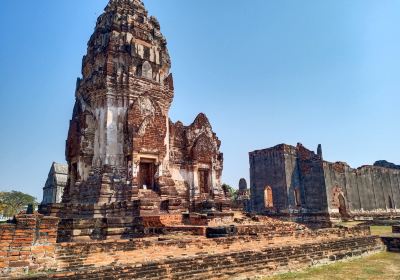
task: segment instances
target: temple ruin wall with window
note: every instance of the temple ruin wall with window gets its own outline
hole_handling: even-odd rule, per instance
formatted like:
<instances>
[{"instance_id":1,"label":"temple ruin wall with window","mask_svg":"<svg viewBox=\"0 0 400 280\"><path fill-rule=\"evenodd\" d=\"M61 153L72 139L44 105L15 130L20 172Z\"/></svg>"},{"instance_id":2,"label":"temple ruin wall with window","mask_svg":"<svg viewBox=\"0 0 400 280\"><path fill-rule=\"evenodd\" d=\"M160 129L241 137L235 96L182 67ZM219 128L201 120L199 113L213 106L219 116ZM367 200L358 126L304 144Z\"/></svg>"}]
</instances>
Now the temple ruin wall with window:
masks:
<instances>
[{"instance_id":1,"label":"temple ruin wall with window","mask_svg":"<svg viewBox=\"0 0 400 280\"><path fill-rule=\"evenodd\" d=\"M387 216L400 214L400 170L394 165L384 165L379 162L372 166L365 166L355 169L342 162L331 163L323 160L321 146L319 146L317 154L298 144L296 147L282 144L268 149L255 151L250 153L250 172L251 204L252 210L261 213L281 214L318 215L324 215L334 218L339 218L363 216ZM273 207L269 207L270 203L268 201L266 188L272 188Z\"/></svg>"}]
</instances>

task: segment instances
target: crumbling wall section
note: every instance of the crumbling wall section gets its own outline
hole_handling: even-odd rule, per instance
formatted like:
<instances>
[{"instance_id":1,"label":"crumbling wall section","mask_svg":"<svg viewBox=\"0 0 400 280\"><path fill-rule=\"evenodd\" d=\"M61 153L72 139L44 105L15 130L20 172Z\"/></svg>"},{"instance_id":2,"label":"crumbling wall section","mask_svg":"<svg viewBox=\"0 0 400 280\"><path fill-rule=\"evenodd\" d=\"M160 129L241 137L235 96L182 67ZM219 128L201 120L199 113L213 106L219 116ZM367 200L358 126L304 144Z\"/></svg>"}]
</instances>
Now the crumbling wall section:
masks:
<instances>
[{"instance_id":1,"label":"crumbling wall section","mask_svg":"<svg viewBox=\"0 0 400 280\"><path fill-rule=\"evenodd\" d=\"M170 122L170 168L173 179L181 195L188 197L190 205L204 199L212 199L221 200L225 199L221 181L223 165L223 155L220 151L221 142L213 131L210 123L205 114L200 113L191 125L185 126L180 122L174 123ZM207 193L201 191L200 185L199 170L205 170L209 173L207 185L209 186Z\"/></svg>"},{"instance_id":2,"label":"crumbling wall section","mask_svg":"<svg viewBox=\"0 0 400 280\"><path fill-rule=\"evenodd\" d=\"M324 177L323 163L321 157L311 151L307 149L302 145L298 144L296 148L298 157L300 178L301 185L303 189L304 195L305 200L303 204L307 212L318 213L326 213L328 207L326 193L326 189Z\"/></svg>"},{"instance_id":3,"label":"crumbling wall section","mask_svg":"<svg viewBox=\"0 0 400 280\"><path fill-rule=\"evenodd\" d=\"M250 166L252 210L260 213L264 210L262 206L265 201L265 185L271 185L274 196L274 203L279 213L298 214L302 217L318 214L327 217L348 218L360 216L398 216L400 212L400 171L395 164L380 161L373 166L368 165L355 169L343 162L332 163L322 160L322 149L320 145L318 155L299 144L295 147L283 144L271 148L250 153Z\"/></svg>"},{"instance_id":4,"label":"crumbling wall section","mask_svg":"<svg viewBox=\"0 0 400 280\"><path fill-rule=\"evenodd\" d=\"M261 261L266 265L265 260L280 263L279 267L285 270L298 263L298 259L311 259L322 262L331 261L378 251L383 248L377 237L370 237L369 227L341 228L312 231L298 224L278 221L265 217L259 217L262 225L237 225L237 235L229 237L211 239L199 236L166 235L161 238L154 238L99 241L66 243L56 243L56 233L59 219L37 215L19 215L14 224L0 225L0 255L5 257L0 259L0 278L26 277L30 279L80 279L89 276L96 278L111 278L132 279L141 278L152 279L157 275L157 279L183 275L195 275L206 278L222 269L229 276L228 270L239 273L258 272L257 266L250 270L248 268ZM180 225L182 221L181 215L161 217L148 217L144 222L146 227L164 225L167 230ZM291 258L282 260L282 251ZM197 270L201 262L204 269ZM231 260L227 264L224 260Z\"/></svg>"},{"instance_id":5,"label":"crumbling wall section","mask_svg":"<svg viewBox=\"0 0 400 280\"><path fill-rule=\"evenodd\" d=\"M226 248L220 251L215 247L199 242L197 245L183 242L176 242L160 244L157 251L137 245L133 247L128 243L93 244L69 246L60 249L63 255L59 262L63 264L61 272L39 275L32 279L81 279L89 275L94 278L145 279L165 279L186 277L190 274L190 279L231 279L233 274L237 277L253 277L270 275L277 272L284 272L297 269L302 269L313 265L322 264L383 251L383 246L378 236L367 237L360 236L320 241L309 242L302 244L293 244L282 246L272 246L265 245L253 250L237 247L239 245L229 238L207 243L215 243L218 247L222 246ZM166 259L160 258L160 254L166 250L177 252L191 252L195 247L214 248L203 254L175 255ZM138 263L134 262L138 255L134 252L138 250L150 250L158 258ZM72 253L79 253L80 258L72 260L68 257ZM179 244L178 248L172 248ZM112 261L118 259L117 263ZM242 240L248 242L252 240Z\"/></svg>"},{"instance_id":6,"label":"crumbling wall section","mask_svg":"<svg viewBox=\"0 0 400 280\"><path fill-rule=\"evenodd\" d=\"M250 153L250 176L252 209L258 213L269 209L266 206L266 187L272 187L273 205L269 211L281 213L321 213L327 211L327 205L325 191L324 175L321 157L305 148L299 143L297 147L281 144L269 149L261 150Z\"/></svg>"},{"instance_id":7,"label":"crumbling wall section","mask_svg":"<svg viewBox=\"0 0 400 280\"><path fill-rule=\"evenodd\" d=\"M301 176L299 162L297 155L296 149L290 146L285 146L284 161L285 159L285 173L286 177L287 187L288 213L295 213L303 210L303 206L305 209L305 204L307 200L305 195L305 191L301 183Z\"/></svg>"},{"instance_id":8,"label":"crumbling wall section","mask_svg":"<svg viewBox=\"0 0 400 280\"><path fill-rule=\"evenodd\" d=\"M399 213L400 193L400 171L396 169L387 168L376 166L364 166L357 169L353 169L345 163L334 163L324 162L325 183L326 182L329 207L329 211L332 216L340 215L339 211L340 203L338 196L343 195L346 210L349 215L372 215L389 215Z\"/></svg>"},{"instance_id":9,"label":"crumbling wall section","mask_svg":"<svg viewBox=\"0 0 400 280\"><path fill-rule=\"evenodd\" d=\"M4 276L10 277L14 275L19 275L29 271L36 272L52 270L56 270L58 265L55 259L56 249L57 229L59 218L47 217L37 215L18 215L13 223L3 224L0 225L0 278Z\"/></svg>"},{"instance_id":10,"label":"crumbling wall section","mask_svg":"<svg viewBox=\"0 0 400 280\"><path fill-rule=\"evenodd\" d=\"M287 191L288 187L286 175L285 154L286 145L279 145L270 149L256 151L249 153L250 165L250 182L251 204L252 210L260 213L265 212L285 211L287 208ZM266 188L272 188L272 197L273 203L270 205L266 205L267 196ZM290 153L286 156L290 158Z\"/></svg>"}]
</instances>

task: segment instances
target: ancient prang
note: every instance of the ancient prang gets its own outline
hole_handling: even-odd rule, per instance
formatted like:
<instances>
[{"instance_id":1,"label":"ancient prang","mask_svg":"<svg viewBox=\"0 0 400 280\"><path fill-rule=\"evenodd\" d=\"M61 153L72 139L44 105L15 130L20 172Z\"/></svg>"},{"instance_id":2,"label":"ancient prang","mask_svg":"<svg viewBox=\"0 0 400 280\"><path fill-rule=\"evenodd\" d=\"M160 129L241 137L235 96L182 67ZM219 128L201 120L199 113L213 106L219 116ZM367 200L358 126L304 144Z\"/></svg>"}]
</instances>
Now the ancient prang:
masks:
<instances>
[{"instance_id":1,"label":"ancient prang","mask_svg":"<svg viewBox=\"0 0 400 280\"><path fill-rule=\"evenodd\" d=\"M319 144L317 154L307 149L302 145L292 146L283 144L268 149L255 151L250 153L251 200L252 210L259 213L266 213L292 217L301 221L307 220L328 221L336 219L386 217L400 216L400 171L396 165L383 161L376 162L373 166L365 166L355 169L342 162L331 163L323 160L322 155L322 148Z\"/></svg>"},{"instance_id":2,"label":"ancient prang","mask_svg":"<svg viewBox=\"0 0 400 280\"><path fill-rule=\"evenodd\" d=\"M87 55L83 57L82 78L77 81L76 99L66 145L66 156L68 163L69 181L64 193L62 204L52 206L41 211L65 218L103 218L145 216L166 213L200 212L227 209L228 204L221 187L221 175L223 167L223 157L219 150L220 143L205 114L199 114L191 125L185 126L180 122L174 123L169 119L168 114L174 95L173 77L170 72L171 62L167 47L167 42L160 30L160 25L155 17L149 17L141 1L113 0L108 4L103 15L98 18L95 30L89 41ZM131 226L131 217L120 223Z\"/></svg>"}]
</instances>

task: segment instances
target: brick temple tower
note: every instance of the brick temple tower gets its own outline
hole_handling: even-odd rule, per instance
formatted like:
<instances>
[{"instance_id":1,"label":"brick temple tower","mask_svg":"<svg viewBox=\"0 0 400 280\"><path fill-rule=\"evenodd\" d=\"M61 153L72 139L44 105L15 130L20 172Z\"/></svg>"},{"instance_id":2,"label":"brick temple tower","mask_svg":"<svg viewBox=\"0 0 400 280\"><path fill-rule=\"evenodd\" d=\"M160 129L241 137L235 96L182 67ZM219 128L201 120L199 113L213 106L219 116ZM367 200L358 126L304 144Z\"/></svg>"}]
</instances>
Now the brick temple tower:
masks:
<instances>
[{"instance_id":1,"label":"brick temple tower","mask_svg":"<svg viewBox=\"0 0 400 280\"><path fill-rule=\"evenodd\" d=\"M173 97L173 85L172 76L169 72L171 64L166 45L166 41L160 31L160 27L156 19L148 16L141 1L112 0L105 9L105 13L98 18L95 31L89 41L87 54L83 59L82 78L77 81L76 102L67 140L66 155L69 166L69 176L70 180L68 192L64 196L64 202L106 204L118 201L133 200L138 194L139 185L144 188L158 191L163 195L168 195L170 208L179 206L177 201L172 201L171 195L176 196L168 167L169 140L168 135L168 113Z\"/></svg>"},{"instance_id":2,"label":"brick temple tower","mask_svg":"<svg viewBox=\"0 0 400 280\"><path fill-rule=\"evenodd\" d=\"M141 0L111 0L102 15L98 18L95 30L88 43L88 50L83 59L82 76L77 82L76 99L66 145L66 157L68 164L68 182L61 204L48 206L43 212L55 214L65 219L88 218L134 217L187 212L216 211L225 209L227 205L221 186L223 158L219 150L220 142L213 131L207 117L200 113L191 125L185 127L181 122L173 123L168 115L174 94L173 78L170 72L171 63L165 38L160 31L160 26L156 18L149 17Z\"/></svg>"}]
</instances>

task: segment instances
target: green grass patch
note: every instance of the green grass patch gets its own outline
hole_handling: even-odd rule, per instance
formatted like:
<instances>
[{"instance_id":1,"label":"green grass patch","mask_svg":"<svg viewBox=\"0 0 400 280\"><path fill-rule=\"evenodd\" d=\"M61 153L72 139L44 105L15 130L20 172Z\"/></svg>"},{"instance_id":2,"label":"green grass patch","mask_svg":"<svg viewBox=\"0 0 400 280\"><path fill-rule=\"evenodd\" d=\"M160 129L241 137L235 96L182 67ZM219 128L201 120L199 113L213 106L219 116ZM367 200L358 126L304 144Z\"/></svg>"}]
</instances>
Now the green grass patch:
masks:
<instances>
[{"instance_id":1,"label":"green grass patch","mask_svg":"<svg viewBox=\"0 0 400 280\"><path fill-rule=\"evenodd\" d=\"M396 280L400 280L400 254L385 252L384 253L380 253L370 256L354 260L336 263L308 269L302 272L287 273L271 277L264 278L263 280L340 280Z\"/></svg>"},{"instance_id":2,"label":"green grass patch","mask_svg":"<svg viewBox=\"0 0 400 280\"><path fill-rule=\"evenodd\" d=\"M373 235L387 235L392 233L392 227L390 226L370 226L372 236Z\"/></svg>"},{"instance_id":3,"label":"green grass patch","mask_svg":"<svg viewBox=\"0 0 400 280\"><path fill-rule=\"evenodd\" d=\"M372 225L374 226L370 226L372 236L373 235L384 235L391 234L392 232L392 227L390 226L384 226ZM349 222L341 222L336 224L336 225L343 226L350 228L354 227L360 224L362 224L362 222L356 221L351 221Z\"/></svg>"}]
</instances>

